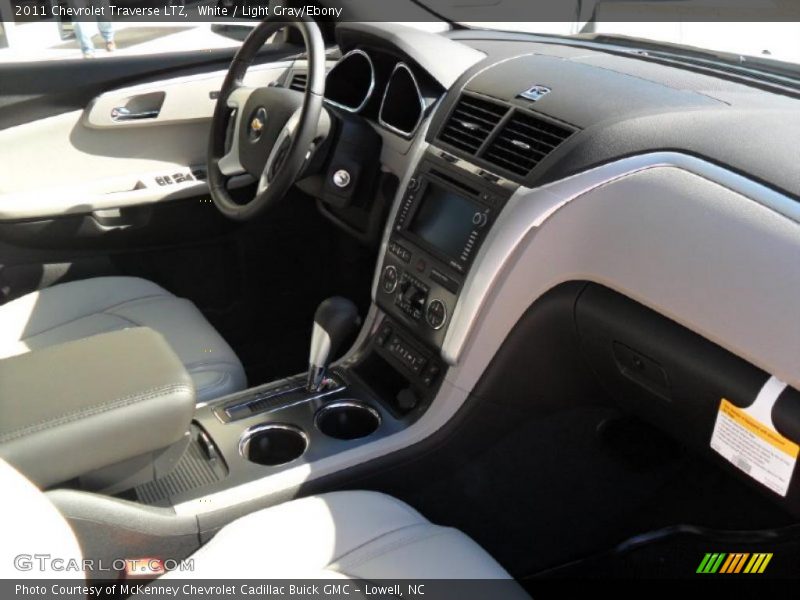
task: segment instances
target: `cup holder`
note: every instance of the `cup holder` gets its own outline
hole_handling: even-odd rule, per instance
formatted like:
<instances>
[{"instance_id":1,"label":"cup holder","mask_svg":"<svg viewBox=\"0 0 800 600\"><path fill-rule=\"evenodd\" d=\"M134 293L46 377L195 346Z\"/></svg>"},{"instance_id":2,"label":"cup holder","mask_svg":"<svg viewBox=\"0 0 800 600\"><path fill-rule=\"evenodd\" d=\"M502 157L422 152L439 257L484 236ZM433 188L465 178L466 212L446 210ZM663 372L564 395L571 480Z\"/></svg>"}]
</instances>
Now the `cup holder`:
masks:
<instances>
[{"instance_id":1,"label":"cup holder","mask_svg":"<svg viewBox=\"0 0 800 600\"><path fill-rule=\"evenodd\" d=\"M252 462L267 466L279 466L285 464L302 456L308 445L307 435L299 428L291 425L274 423L252 426L244 432L239 442L239 452L242 457Z\"/></svg>"},{"instance_id":2,"label":"cup holder","mask_svg":"<svg viewBox=\"0 0 800 600\"><path fill-rule=\"evenodd\" d=\"M376 431L381 423L381 417L377 410L363 403L352 401L336 401L322 407L315 416L315 422L318 429L324 434L330 437L342 440L351 440L365 437Z\"/></svg>"}]
</instances>

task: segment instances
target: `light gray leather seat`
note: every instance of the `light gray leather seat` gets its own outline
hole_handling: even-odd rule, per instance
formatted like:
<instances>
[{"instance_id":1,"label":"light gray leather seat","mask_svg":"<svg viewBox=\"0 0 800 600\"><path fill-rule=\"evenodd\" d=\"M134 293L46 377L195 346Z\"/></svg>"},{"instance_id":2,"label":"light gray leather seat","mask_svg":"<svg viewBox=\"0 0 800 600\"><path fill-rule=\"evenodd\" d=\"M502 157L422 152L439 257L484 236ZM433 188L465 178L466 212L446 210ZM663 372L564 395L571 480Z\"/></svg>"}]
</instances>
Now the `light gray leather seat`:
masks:
<instances>
[{"instance_id":1,"label":"light gray leather seat","mask_svg":"<svg viewBox=\"0 0 800 600\"><path fill-rule=\"evenodd\" d=\"M195 553L193 572L170 571L164 578L299 578L348 578L369 580L386 579L508 579L508 573L468 536L456 529L434 525L405 503L385 494L365 491L344 491L303 498L252 513L227 525L208 543Z\"/></svg>"},{"instance_id":2,"label":"light gray leather seat","mask_svg":"<svg viewBox=\"0 0 800 600\"><path fill-rule=\"evenodd\" d=\"M144 325L161 333L181 360L194 381L198 403L246 388L246 377L241 363L231 348L189 300L178 298L152 282L135 277L102 277L57 285L22 297L0 306L0 359L105 332Z\"/></svg>"},{"instance_id":3,"label":"light gray leather seat","mask_svg":"<svg viewBox=\"0 0 800 600\"><path fill-rule=\"evenodd\" d=\"M222 528L208 543L192 555L194 565L191 571L173 570L160 578L223 579L360 579L371 580L394 579L509 579L508 573L471 539L458 530L433 525L409 506L389 496L374 492L349 491L331 493L292 501L247 515ZM32 554L43 554L80 562L80 549L69 524L41 492L13 468L0 460L0 488L9 492L0 497L0 513L14 517L4 520L0 545L0 578L82 577L83 573L67 572L54 573L34 567L32 571L20 572L14 569L14 557L23 551ZM524 596L519 588L509 587L503 597Z\"/></svg>"}]
</instances>

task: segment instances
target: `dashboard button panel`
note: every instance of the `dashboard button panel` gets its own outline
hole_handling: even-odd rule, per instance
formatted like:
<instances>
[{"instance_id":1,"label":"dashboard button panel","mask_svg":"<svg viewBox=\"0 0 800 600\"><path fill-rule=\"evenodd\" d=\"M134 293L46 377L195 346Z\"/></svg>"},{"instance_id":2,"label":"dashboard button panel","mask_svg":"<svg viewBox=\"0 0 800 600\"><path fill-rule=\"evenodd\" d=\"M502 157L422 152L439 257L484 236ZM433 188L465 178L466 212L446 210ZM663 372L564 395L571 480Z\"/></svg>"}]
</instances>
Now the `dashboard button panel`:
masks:
<instances>
[{"instance_id":1,"label":"dashboard button panel","mask_svg":"<svg viewBox=\"0 0 800 600\"><path fill-rule=\"evenodd\" d=\"M398 335L394 335L389 342L387 346L390 353L407 367L413 374L420 374L427 363L427 358L412 346L406 342Z\"/></svg>"},{"instance_id":2,"label":"dashboard button panel","mask_svg":"<svg viewBox=\"0 0 800 600\"><path fill-rule=\"evenodd\" d=\"M406 263L409 263L411 259L411 252L403 246L395 242L390 242L388 248L391 253L398 257Z\"/></svg>"},{"instance_id":3,"label":"dashboard button panel","mask_svg":"<svg viewBox=\"0 0 800 600\"><path fill-rule=\"evenodd\" d=\"M457 307L458 295L475 255L512 192L483 175L464 168L461 160L455 163L443 158L434 150L429 150L410 179L401 198L383 259L383 268L376 290L376 303L380 308L410 331L416 341L435 349L441 348L445 338L450 317Z\"/></svg>"}]
</instances>

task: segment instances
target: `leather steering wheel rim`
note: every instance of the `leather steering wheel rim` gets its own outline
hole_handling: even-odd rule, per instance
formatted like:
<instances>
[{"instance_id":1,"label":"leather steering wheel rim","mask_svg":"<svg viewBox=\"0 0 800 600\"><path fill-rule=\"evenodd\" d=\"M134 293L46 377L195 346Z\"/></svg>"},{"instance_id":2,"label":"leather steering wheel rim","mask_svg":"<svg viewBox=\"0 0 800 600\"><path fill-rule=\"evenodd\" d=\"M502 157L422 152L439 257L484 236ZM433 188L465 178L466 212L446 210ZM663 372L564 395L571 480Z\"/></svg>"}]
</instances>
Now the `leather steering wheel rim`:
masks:
<instances>
[{"instance_id":1,"label":"leather steering wheel rim","mask_svg":"<svg viewBox=\"0 0 800 600\"><path fill-rule=\"evenodd\" d=\"M305 165L310 147L315 138L322 110L325 80L325 47L319 27L311 18L267 17L249 34L235 55L218 96L212 120L207 157L208 183L213 202L224 215L234 220L242 221L251 219L282 199L294 183ZM301 107L284 125L267 158L263 173L249 173L259 179L259 188L252 200L242 205L234 201L226 186L228 178L220 168L220 162L226 154L226 140L230 118L238 119L234 129L239 132L242 124L248 116L241 105L233 117L230 102L233 94L239 90L246 90L242 80L258 52L270 36L286 26L292 26L299 30L304 40L308 64L308 80ZM233 137L230 145L246 144L245 133ZM274 168L276 159L279 165ZM280 148L279 143L287 147Z\"/></svg>"}]
</instances>

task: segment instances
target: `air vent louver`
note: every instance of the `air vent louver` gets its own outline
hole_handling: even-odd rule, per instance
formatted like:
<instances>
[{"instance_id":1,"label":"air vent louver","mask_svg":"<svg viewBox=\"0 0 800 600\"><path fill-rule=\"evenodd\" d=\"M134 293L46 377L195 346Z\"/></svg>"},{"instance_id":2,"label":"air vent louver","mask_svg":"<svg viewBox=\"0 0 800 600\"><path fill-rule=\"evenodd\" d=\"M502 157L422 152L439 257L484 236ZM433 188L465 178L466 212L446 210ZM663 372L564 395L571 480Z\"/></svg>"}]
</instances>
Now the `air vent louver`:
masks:
<instances>
[{"instance_id":1,"label":"air vent louver","mask_svg":"<svg viewBox=\"0 0 800 600\"><path fill-rule=\"evenodd\" d=\"M305 91L307 84L307 80L308 76L306 72L295 72L292 77L289 87L290 89L303 92Z\"/></svg>"},{"instance_id":2,"label":"air vent louver","mask_svg":"<svg viewBox=\"0 0 800 600\"><path fill-rule=\"evenodd\" d=\"M569 129L520 111L516 111L498 134L482 156L485 160L513 173L524 176L528 174L540 161L574 132Z\"/></svg>"},{"instance_id":3,"label":"air vent louver","mask_svg":"<svg viewBox=\"0 0 800 600\"><path fill-rule=\"evenodd\" d=\"M439 136L441 140L459 149L472 155L476 154L481 146L506 113L509 108L503 105L469 95L462 95Z\"/></svg>"}]
</instances>

